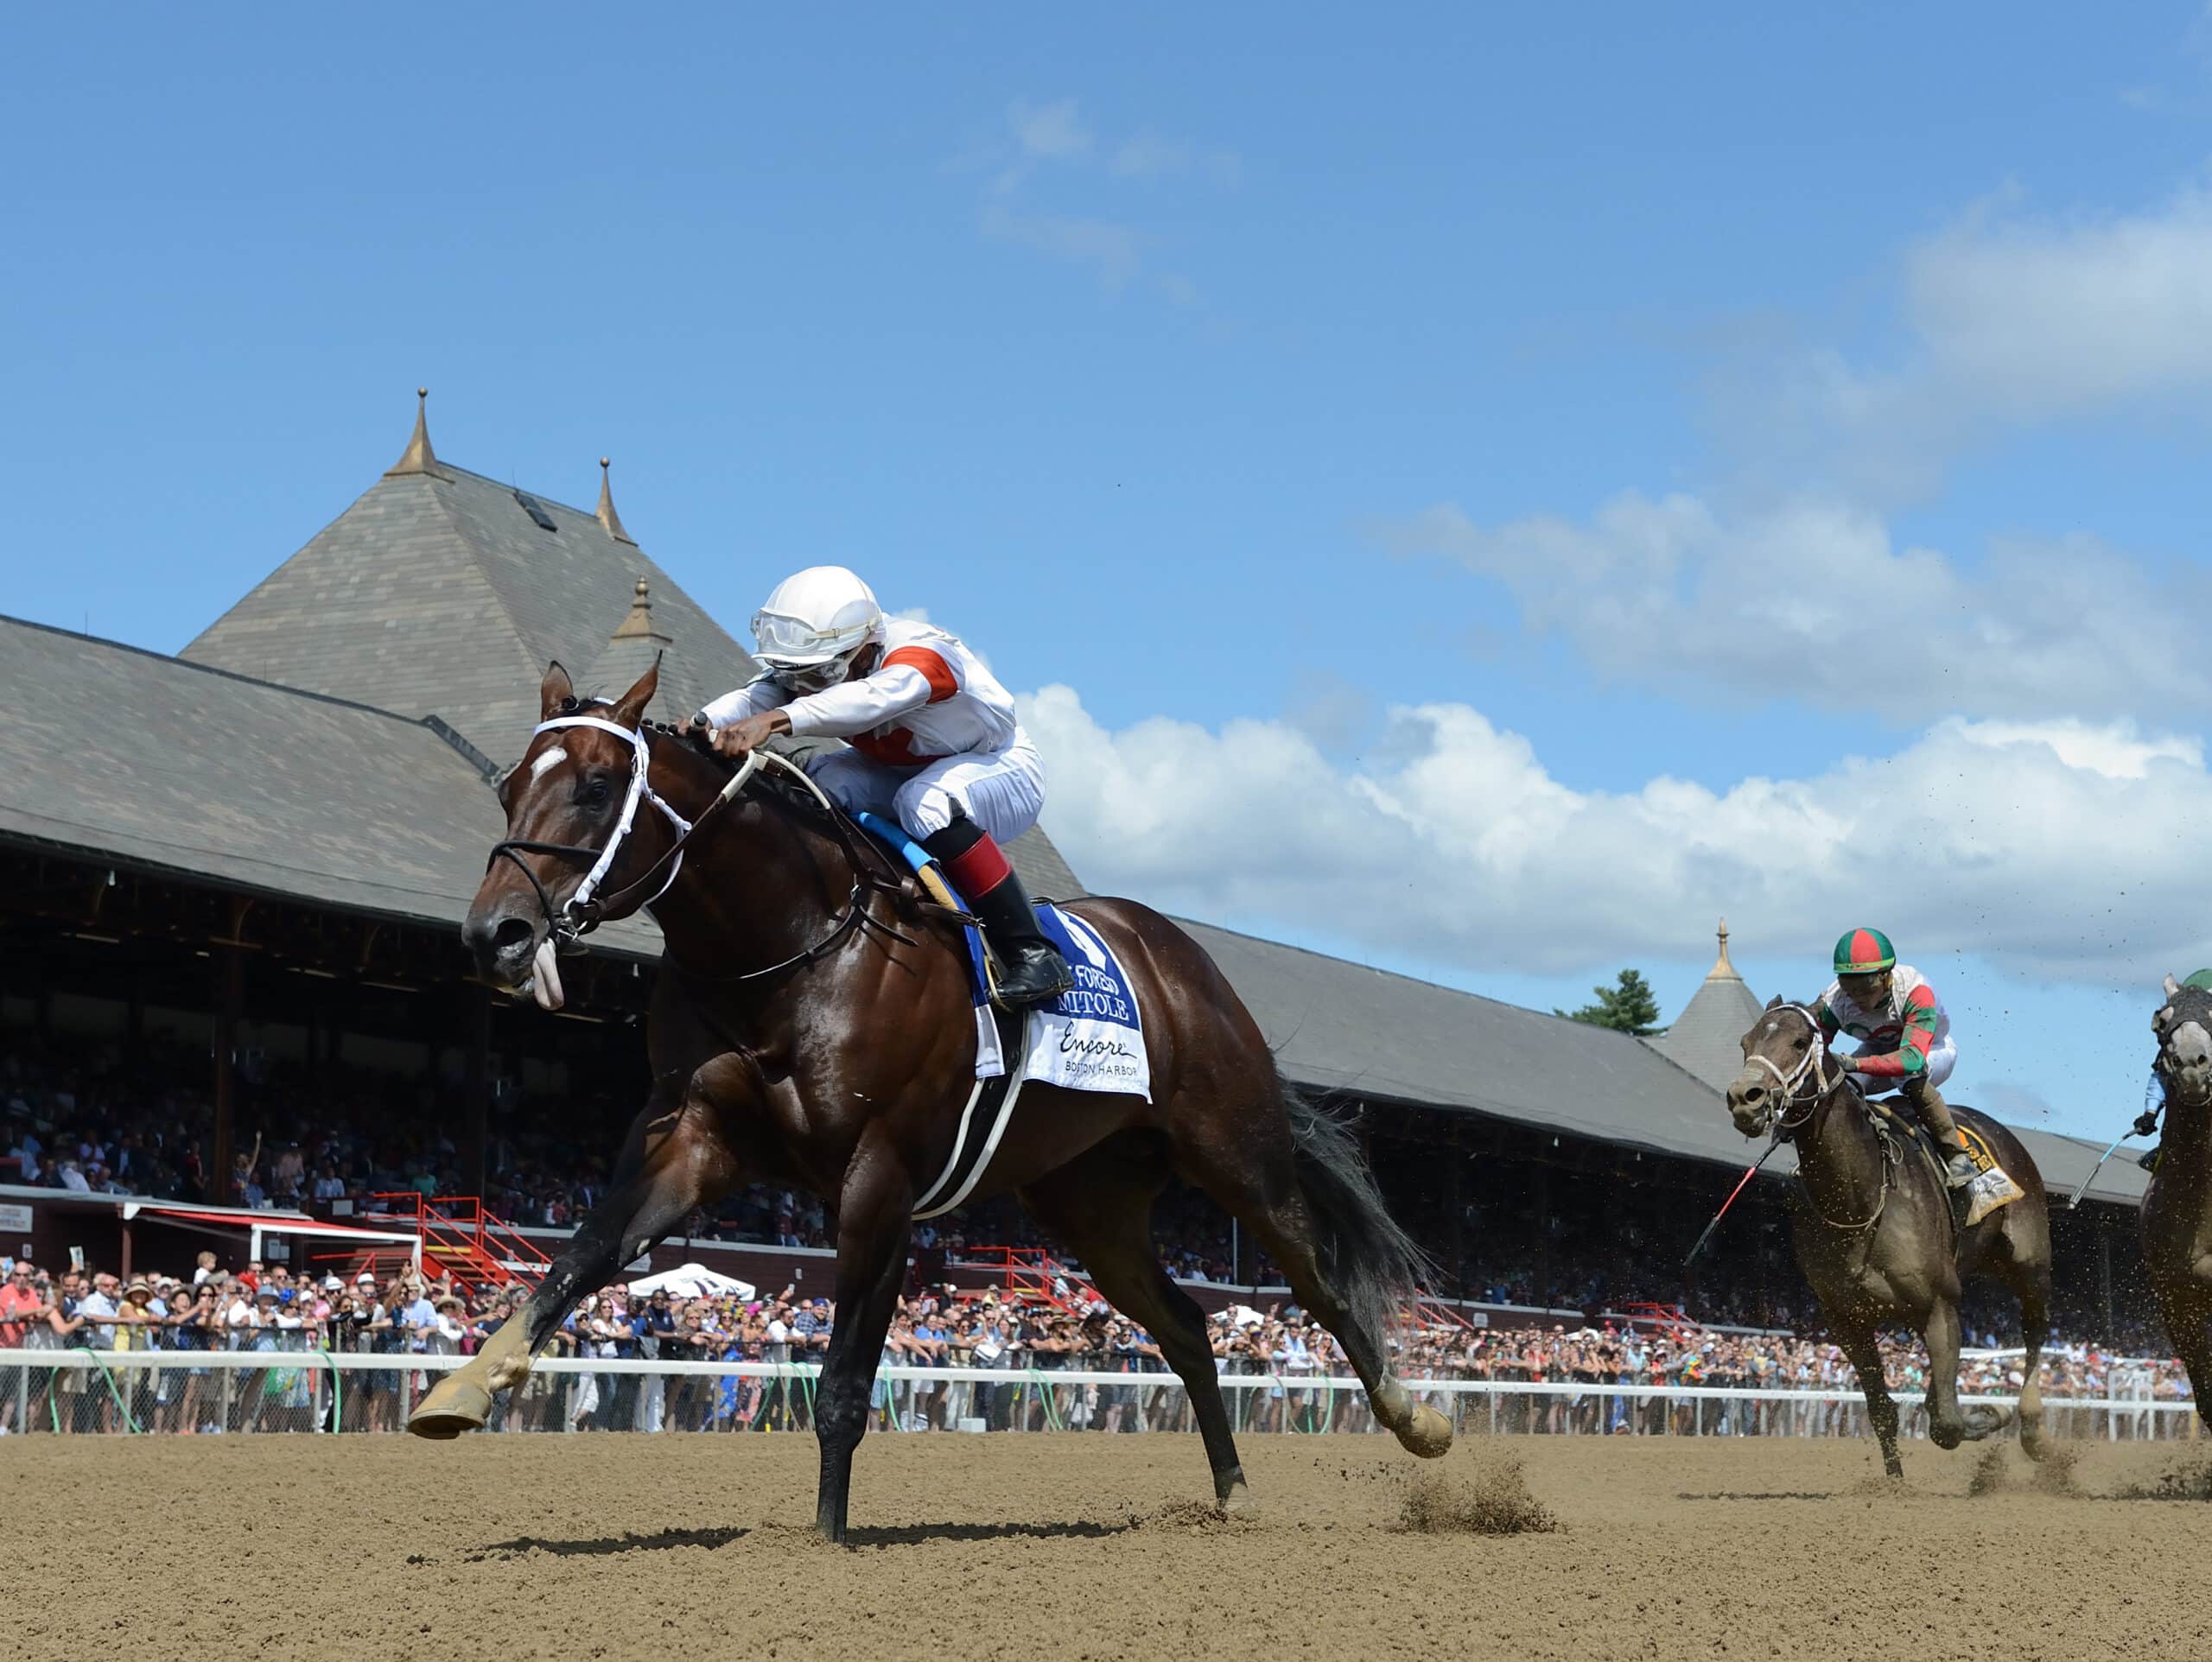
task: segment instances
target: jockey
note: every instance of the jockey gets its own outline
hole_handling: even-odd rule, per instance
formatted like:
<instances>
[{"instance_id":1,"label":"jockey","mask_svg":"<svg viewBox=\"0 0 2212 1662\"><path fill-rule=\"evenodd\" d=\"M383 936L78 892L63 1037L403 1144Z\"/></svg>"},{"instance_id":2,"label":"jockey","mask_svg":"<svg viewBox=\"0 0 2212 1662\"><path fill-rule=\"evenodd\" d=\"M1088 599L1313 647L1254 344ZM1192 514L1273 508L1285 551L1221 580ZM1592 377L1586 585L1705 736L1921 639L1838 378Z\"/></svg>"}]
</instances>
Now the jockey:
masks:
<instances>
[{"instance_id":1,"label":"jockey","mask_svg":"<svg viewBox=\"0 0 2212 1662\"><path fill-rule=\"evenodd\" d=\"M1009 1009L1047 1001L1073 984L1066 963L1039 929L1030 899L1001 847L1033 826L1042 808L1042 760L1019 724L1011 696L958 638L927 625L885 617L868 585L846 568L823 565L800 571L778 586L752 620L763 673L752 682L711 702L685 726L707 727L717 753L738 760L776 734L845 739L849 746L809 758L808 772L842 807L891 816L937 860L980 923L1001 966L995 997Z\"/></svg>"},{"instance_id":2,"label":"jockey","mask_svg":"<svg viewBox=\"0 0 2212 1662\"><path fill-rule=\"evenodd\" d=\"M1970 1184L1979 1173L1938 1088L1956 1066L1948 1018L1933 988L1912 967L1898 965L1890 939L1879 930L1857 928L1840 937L1834 952L1834 979L1815 1007L1824 1040L1834 1042L1840 1031L1861 1043L1854 1056L1837 1058L1870 1097L1901 1088L1946 1159L1946 1183L1954 1189Z\"/></svg>"}]
</instances>

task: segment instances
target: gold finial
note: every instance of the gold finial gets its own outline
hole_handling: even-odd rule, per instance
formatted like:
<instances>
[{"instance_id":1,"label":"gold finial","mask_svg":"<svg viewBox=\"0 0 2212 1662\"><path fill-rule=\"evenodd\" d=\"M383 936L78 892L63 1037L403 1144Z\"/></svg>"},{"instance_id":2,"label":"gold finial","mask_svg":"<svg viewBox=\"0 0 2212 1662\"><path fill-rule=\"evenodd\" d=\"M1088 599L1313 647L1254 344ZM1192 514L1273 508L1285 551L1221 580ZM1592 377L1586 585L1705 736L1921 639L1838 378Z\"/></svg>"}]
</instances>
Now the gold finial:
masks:
<instances>
[{"instance_id":1,"label":"gold finial","mask_svg":"<svg viewBox=\"0 0 2212 1662\"><path fill-rule=\"evenodd\" d=\"M416 422L408 447L397 462L385 473L387 477L417 474L434 475L438 473L437 462L428 435L426 416L427 387L418 387L418 408Z\"/></svg>"},{"instance_id":2,"label":"gold finial","mask_svg":"<svg viewBox=\"0 0 2212 1662\"><path fill-rule=\"evenodd\" d=\"M1741 980L1739 974L1735 970L1730 959L1728 947L1729 933L1724 916L1719 921L1718 929L1718 955L1716 963L1708 974L1707 980Z\"/></svg>"},{"instance_id":3,"label":"gold finial","mask_svg":"<svg viewBox=\"0 0 2212 1662\"><path fill-rule=\"evenodd\" d=\"M608 458L602 456L600 460L602 473L601 489L595 517L610 536L619 541L636 546L635 539L627 533L615 509L611 492ZM640 579L639 594L643 595L644 583Z\"/></svg>"},{"instance_id":4,"label":"gold finial","mask_svg":"<svg viewBox=\"0 0 2212 1662\"><path fill-rule=\"evenodd\" d=\"M647 580L641 576L636 580L632 603L629 612L612 637L613 640L650 639L666 644L669 638L655 631L652 618Z\"/></svg>"}]
</instances>

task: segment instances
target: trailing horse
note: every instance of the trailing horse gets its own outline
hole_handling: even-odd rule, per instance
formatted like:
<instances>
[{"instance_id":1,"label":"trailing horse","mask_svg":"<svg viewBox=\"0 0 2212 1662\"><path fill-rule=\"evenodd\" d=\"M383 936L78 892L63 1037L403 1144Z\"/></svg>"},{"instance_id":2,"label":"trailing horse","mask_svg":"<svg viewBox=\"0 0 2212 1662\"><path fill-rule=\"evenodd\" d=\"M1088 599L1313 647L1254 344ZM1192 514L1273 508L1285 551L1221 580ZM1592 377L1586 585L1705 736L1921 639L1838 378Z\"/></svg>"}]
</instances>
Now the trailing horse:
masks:
<instances>
[{"instance_id":1,"label":"trailing horse","mask_svg":"<svg viewBox=\"0 0 2212 1662\"><path fill-rule=\"evenodd\" d=\"M2212 993L2165 977L2165 1000L2152 1021L2160 1043L2154 1069L2164 1088L2164 1120L2159 1155L2141 1208L2139 1223L2143 1256L2171 1342L2189 1375L2200 1413L2212 1387L2212 1344L2208 1344L2208 1322L2212 1322Z\"/></svg>"},{"instance_id":2,"label":"trailing horse","mask_svg":"<svg viewBox=\"0 0 2212 1662\"><path fill-rule=\"evenodd\" d=\"M510 989L557 975L554 949L569 934L649 906L665 943L648 1023L651 1090L624 1143L614 1181L524 1307L424 1399L408 1429L436 1438L484 1424L497 1392L513 1389L569 1309L693 1212L746 1182L768 1180L817 1194L836 1215L836 1319L814 1415L821 1456L817 1526L833 1541L845 1536L851 1459L865 1429L870 1384L904 1277L914 1207L945 1165L975 1085L978 1034L960 924L833 808L753 758L738 775L641 720L657 686L658 667L613 702L579 701L557 663L541 684L542 724L500 793L509 824L462 930L486 979ZM972 1198L1011 1191L1077 1255L1108 1299L1149 1330L1190 1394L1222 1507L1250 1507L1200 1310L1160 1265L1149 1233L1153 1201L1176 1174L1199 1187L1250 1229L1287 1276L1300 1302L1340 1341L1380 1419L1415 1455L1440 1456L1450 1444L1449 1422L1413 1398L1389 1367L1386 1331L1423 1272L1422 1254L1388 1215L1353 1141L1338 1122L1293 1097L1255 1023L1205 951L1166 918L1129 901L1094 898L1070 908L1109 946L1134 983L1152 1066L1152 1099L1029 1085Z\"/></svg>"},{"instance_id":3,"label":"trailing horse","mask_svg":"<svg viewBox=\"0 0 2212 1662\"><path fill-rule=\"evenodd\" d=\"M1904 1475L1897 1443L1898 1411L1886 1387L1877 1338L1881 1327L1901 1323L1921 1334L1930 1358L1926 1401L1931 1441L1947 1449L1998 1433L2017 1418L2024 1452L2043 1458L2039 1374L2051 1297L2050 1239L2046 1197L2039 1173L2018 1139L1990 1117L1966 1108L1955 1111L1961 1128L1983 1139L2024 1194L1962 1231L1955 1227L1941 1170L1910 1128L1886 1119L1840 1067L1832 1071L1817 1018L1807 1009L1776 998L1741 1042L1746 1065L1726 1094L1735 1126L1748 1138L1772 1132L1795 1143L1803 1193L1794 1220L1794 1247L1829 1327L1857 1372L1889 1477ZM1981 1272L2003 1279L2020 1301L2025 1350L2018 1413L1981 1406L1962 1414L1957 1392L1961 1278Z\"/></svg>"}]
</instances>

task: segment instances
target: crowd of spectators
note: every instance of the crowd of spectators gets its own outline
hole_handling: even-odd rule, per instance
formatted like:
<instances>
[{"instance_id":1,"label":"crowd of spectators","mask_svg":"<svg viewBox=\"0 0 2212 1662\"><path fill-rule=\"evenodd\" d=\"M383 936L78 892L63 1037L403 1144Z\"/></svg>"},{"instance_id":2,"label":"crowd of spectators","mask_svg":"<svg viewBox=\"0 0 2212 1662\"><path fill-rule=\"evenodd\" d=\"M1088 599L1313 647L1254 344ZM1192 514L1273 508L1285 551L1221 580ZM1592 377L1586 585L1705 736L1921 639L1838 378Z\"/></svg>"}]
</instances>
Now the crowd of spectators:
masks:
<instances>
[{"instance_id":1,"label":"crowd of spectators","mask_svg":"<svg viewBox=\"0 0 2212 1662\"><path fill-rule=\"evenodd\" d=\"M227 1271L207 1252L189 1273L123 1278L102 1270L50 1272L25 1259L0 1260L0 1350L36 1354L67 1346L121 1354L97 1369L47 1369L35 1392L20 1367L13 1390L0 1362L0 1430L394 1430L432 1380L409 1358L470 1354L523 1300L521 1287L467 1289L416 1273L298 1274L280 1263ZM1849 1404L1741 1404L1675 1394L1688 1386L1809 1392L1856 1391L1856 1373L1835 1347L1795 1336L1618 1323L1484 1328L1415 1316L1398 1338L1400 1371L1409 1379L1586 1386L1591 1390L1481 1399L1503 1429L1541 1432L1847 1432L1857 1421ZM620 1284L582 1300L554 1335L547 1354L583 1361L580 1373L537 1372L496 1422L504 1430L744 1430L808 1424L811 1386L804 1373L670 1377L588 1368L593 1360L632 1359L775 1363L819 1361L836 1322L830 1300L646 1290ZM947 1285L900 1299L880 1357L884 1362L1002 1373L1003 1382L880 1382L875 1407L889 1429L1160 1429L1187 1423L1187 1402L1163 1380L1058 1382L1069 1370L1137 1376L1167 1371L1153 1335L1075 1289L1067 1302L956 1292ZM1368 1424L1358 1395L1328 1385L1352 1372L1333 1337L1295 1306L1230 1306L1209 1320L1217 1369L1267 1381L1232 1393L1240 1425L1257 1430L1353 1430ZM2188 1380L2171 1361L2121 1359L2087 1344L2057 1344L2046 1358L2045 1396L2139 1403L2187 1401ZM245 1375L223 1368L132 1367L132 1352L339 1351L392 1358L392 1366L346 1372L335 1390L328 1369L277 1362ZM2021 1381L2017 1352L1971 1354L1960 1383L1967 1393L2009 1394ZM1884 1343L1885 1372L1893 1390L1923 1388L1926 1359L1916 1344Z\"/></svg>"},{"instance_id":2,"label":"crowd of spectators","mask_svg":"<svg viewBox=\"0 0 2212 1662\"><path fill-rule=\"evenodd\" d=\"M19 1033L0 1046L0 1182L200 1202L210 1197L213 1114L207 1094L177 1083L205 1073L205 1056L189 1046L44 1047ZM283 1068L256 1060L243 1087L254 1131L234 1153L234 1190L247 1206L295 1208L325 1215L342 1203L358 1215L376 1194L410 1190L432 1199L460 1189L459 1155L437 1107L439 1087L351 1069L325 1075L314 1088ZM1548 1217L1532 1228L1522 1197L1491 1189L1466 1208L1464 1297L1492 1304L1596 1311L1678 1299L1677 1244L1660 1241L1649 1208L1614 1206L1588 1188L1555 1194ZM559 1227L575 1222L603 1193L620 1105L552 1094L504 1116L487 1151L487 1209L508 1221ZM1777 1233L1710 1256L1694 1313L1713 1323L1817 1331L1820 1313ZM1240 1257L1229 1218L1197 1191L1173 1188L1155 1206L1155 1237L1172 1274L1224 1286L1278 1284L1276 1270L1247 1240ZM738 1192L680 1230L701 1238L819 1248L830 1241L835 1223L818 1198L764 1184ZM917 1248L955 1256L977 1245L1049 1246L1016 1202L1003 1198L917 1227ZM2135 1354L2165 1347L2147 1311L2108 1324L2079 1304L2062 1312L2071 1327ZM2017 1319L1997 1291L1975 1288L1963 1316L1970 1334L1997 1345ZM1681 1202L1662 1196L1649 1205L1681 1211Z\"/></svg>"}]
</instances>

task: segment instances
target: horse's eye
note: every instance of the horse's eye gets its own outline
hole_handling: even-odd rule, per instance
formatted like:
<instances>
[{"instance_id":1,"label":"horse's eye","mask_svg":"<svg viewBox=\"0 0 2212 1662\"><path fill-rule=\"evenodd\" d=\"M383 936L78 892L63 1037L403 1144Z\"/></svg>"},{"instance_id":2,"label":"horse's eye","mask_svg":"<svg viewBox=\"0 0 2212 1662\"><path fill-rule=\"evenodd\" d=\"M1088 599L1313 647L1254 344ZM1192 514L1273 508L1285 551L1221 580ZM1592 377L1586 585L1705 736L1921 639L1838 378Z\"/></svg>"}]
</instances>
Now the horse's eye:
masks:
<instances>
[{"instance_id":1,"label":"horse's eye","mask_svg":"<svg viewBox=\"0 0 2212 1662\"><path fill-rule=\"evenodd\" d=\"M604 778L594 777L581 783L575 799L580 805L590 808L599 808L606 805L610 796L609 786Z\"/></svg>"},{"instance_id":2,"label":"horse's eye","mask_svg":"<svg viewBox=\"0 0 2212 1662\"><path fill-rule=\"evenodd\" d=\"M2162 1033L2173 1017L2174 1012L2171 1006L2168 1005L2156 1012L2152 1020L2152 1025L2154 1031Z\"/></svg>"}]
</instances>

